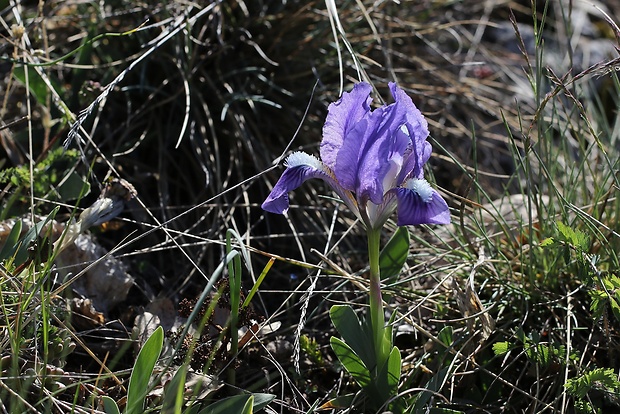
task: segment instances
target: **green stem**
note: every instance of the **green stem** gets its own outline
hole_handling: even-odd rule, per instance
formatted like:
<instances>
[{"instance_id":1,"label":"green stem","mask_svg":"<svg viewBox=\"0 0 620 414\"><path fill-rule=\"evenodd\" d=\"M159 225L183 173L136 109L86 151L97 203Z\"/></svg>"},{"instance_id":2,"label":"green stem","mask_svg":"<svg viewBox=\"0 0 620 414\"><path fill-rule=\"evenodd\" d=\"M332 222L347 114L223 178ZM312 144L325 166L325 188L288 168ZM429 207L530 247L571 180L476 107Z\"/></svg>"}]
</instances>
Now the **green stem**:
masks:
<instances>
[{"instance_id":1,"label":"green stem","mask_svg":"<svg viewBox=\"0 0 620 414\"><path fill-rule=\"evenodd\" d=\"M384 345L385 327L385 323L380 283L381 283L379 263L381 229L370 229L368 232L368 245L370 272L370 289L369 296L371 325L374 338L374 342L375 354L378 366L381 366L387 358L386 353L390 351Z\"/></svg>"}]
</instances>

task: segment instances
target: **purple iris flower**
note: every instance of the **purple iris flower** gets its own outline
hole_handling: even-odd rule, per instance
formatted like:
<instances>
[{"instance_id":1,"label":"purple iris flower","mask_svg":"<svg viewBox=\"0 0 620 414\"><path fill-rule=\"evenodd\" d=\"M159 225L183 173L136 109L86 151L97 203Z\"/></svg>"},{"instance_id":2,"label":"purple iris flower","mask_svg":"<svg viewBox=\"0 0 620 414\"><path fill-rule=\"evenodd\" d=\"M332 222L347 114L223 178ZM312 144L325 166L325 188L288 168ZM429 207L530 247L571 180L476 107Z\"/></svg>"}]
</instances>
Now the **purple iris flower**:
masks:
<instances>
[{"instance_id":1,"label":"purple iris flower","mask_svg":"<svg viewBox=\"0 0 620 414\"><path fill-rule=\"evenodd\" d=\"M329 105L320 148L321 160L304 152L294 152L285 161L286 169L261 207L271 213L284 214L289 208L289 193L310 178L319 178L328 183L344 202L369 229L381 228L397 207L397 222L398 226L424 224L450 224L450 216L447 204L437 191L432 188L423 176L423 167L430 157L432 148L426 140L429 134L427 122L407 94L393 83L389 85L395 103L371 110L371 85L361 82L356 84L351 92L344 93L340 100Z\"/></svg>"}]
</instances>

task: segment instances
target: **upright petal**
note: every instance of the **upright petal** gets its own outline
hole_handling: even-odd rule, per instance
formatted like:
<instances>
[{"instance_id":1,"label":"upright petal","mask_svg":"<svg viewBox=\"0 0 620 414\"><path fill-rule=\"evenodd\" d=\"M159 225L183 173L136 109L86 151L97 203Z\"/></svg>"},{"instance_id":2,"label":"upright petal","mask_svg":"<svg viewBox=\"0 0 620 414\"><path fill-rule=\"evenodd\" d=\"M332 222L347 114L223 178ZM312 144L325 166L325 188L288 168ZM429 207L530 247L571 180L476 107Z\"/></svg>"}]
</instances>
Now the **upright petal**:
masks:
<instances>
[{"instance_id":1,"label":"upright petal","mask_svg":"<svg viewBox=\"0 0 620 414\"><path fill-rule=\"evenodd\" d=\"M397 223L399 226L424 224L450 224L450 216L447 204L438 192L431 188L429 184L425 180L411 179L406 182L404 187L401 187L396 190L397 200Z\"/></svg>"},{"instance_id":2,"label":"upright petal","mask_svg":"<svg viewBox=\"0 0 620 414\"><path fill-rule=\"evenodd\" d=\"M384 193L390 189L396 187L398 183L397 181L403 166L405 159L404 157L409 141L407 136L397 132L392 136L386 161L386 167L383 172L383 179L382 184Z\"/></svg>"},{"instance_id":3,"label":"upright petal","mask_svg":"<svg viewBox=\"0 0 620 414\"><path fill-rule=\"evenodd\" d=\"M386 138L377 136L377 131L381 124L385 108L378 108L359 121L347 135L339 152L334 170L334 174L343 187L355 192L358 200L371 199L378 205L383 195L382 180L379 176L380 169L387 167L382 164L383 157L379 157L379 152L386 152L388 145Z\"/></svg>"},{"instance_id":4,"label":"upright petal","mask_svg":"<svg viewBox=\"0 0 620 414\"><path fill-rule=\"evenodd\" d=\"M382 203L384 194L391 188L396 185L396 178L402 168L405 154L409 141L407 136L398 132L400 128L398 124L402 115L397 113L399 109L394 104L390 106L373 111L371 118L374 122L366 132L365 145L362 149L356 175L357 179L355 189L358 199L369 199L376 204Z\"/></svg>"},{"instance_id":5,"label":"upright petal","mask_svg":"<svg viewBox=\"0 0 620 414\"><path fill-rule=\"evenodd\" d=\"M404 127L404 131L409 137L411 145L407 150L403 167L398 178L398 185L408 178L417 178L421 179L423 176L423 167L430 157L432 150L430 143L426 141L429 135L428 125L427 121L408 95L393 82L388 85L396 103L398 102L405 114Z\"/></svg>"},{"instance_id":6,"label":"upright petal","mask_svg":"<svg viewBox=\"0 0 620 414\"><path fill-rule=\"evenodd\" d=\"M419 143L426 140L429 134L427 121L408 95L393 82L389 83L389 85L392 95L396 103L397 103L402 107L406 117L406 122L408 131L411 138L414 142Z\"/></svg>"},{"instance_id":7,"label":"upright petal","mask_svg":"<svg viewBox=\"0 0 620 414\"><path fill-rule=\"evenodd\" d=\"M402 184L406 179L413 178L422 179L424 172L423 167L429 159L432 152L432 145L426 141L423 141L416 144L413 140L405 153L404 160L404 164L399 175L397 182L398 185Z\"/></svg>"},{"instance_id":8,"label":"upright petal","mask_svg":"<svg viewBox=\"0 0 620 414\"><path fill-rule=\"evenodd\" d=\"M355 189L358 199L369 198L373 203L381 204L384 193L396 185L403 166L405 152L411 145L411 134L403 132L403 128L408 132L408 119L412 117L410 111L417 110L408 96L401 90L391 84L392 92L395 98L395 103L377 109L364 119L369 121L361 143L358 143L359 157L359 162L357 166L357 180ZM340 179L340 166L338 162L335 169L336 176ZM347 138L343 147L350 145ZM388 184L391 188L385 188Z\"/></svg>"},{"instance_id":9,"label":"upright petal","mask_svg":"<svg viewBox=\"0 0 620 414\"><path fill-rule=\"evenodd\" d=\"M351 92L345 92L341 98L336 102L329 105L327 118L323 128L323 138L321 143L320 152L322 161L331 169L335 171L337 159L339 153L343 145L345 138L360 120L367 116L370 111L370 93L372 88L368 83L361 82L356 84Z\"/></svg>"}]
</instances>

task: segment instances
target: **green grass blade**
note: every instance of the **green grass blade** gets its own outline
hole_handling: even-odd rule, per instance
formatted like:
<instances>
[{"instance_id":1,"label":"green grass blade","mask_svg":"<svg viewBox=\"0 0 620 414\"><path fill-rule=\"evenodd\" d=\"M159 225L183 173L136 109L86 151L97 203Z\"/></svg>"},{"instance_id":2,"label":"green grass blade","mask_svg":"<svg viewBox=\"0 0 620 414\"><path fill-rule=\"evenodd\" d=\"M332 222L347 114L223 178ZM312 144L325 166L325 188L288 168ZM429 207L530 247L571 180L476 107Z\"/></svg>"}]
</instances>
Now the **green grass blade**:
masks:
<instances>
[{"instance_id":1,"label":"green grass blade","mask_svg":"<svg viewBox=\"0 0 620 414\"><path fill-rule=\"evenodd\" d=\"M228 268L230 300L230 318L229 325L231 341L231 354L234 355L238 352L238 324L240 303L241 279L241 258L238 254L228 264ZM237 233L229 229L226 234L226 249L227 255L233 251L231 236L233 235L238 238ZM228 371L228 380L231 385L235 385L235 370L232 366Z\"/></svg>"},{"instance_id":2,"label":"green grass blade","mask_svg":"<svg viewBox=\"0 0 620 414\"><path fill-rule=\"evenodd\" d=\"M30 255L29 248L32 242L38 237L45 225L53 220L59 210L59 207L55 207L50 213L47 217L33 225L24 236L18 248L15 256L14 265L17 266L24 263Z\"/></svg>"},{"instance_id":3,"label":"green grass blade","mask_svg":"<svg viewBox=\"0 0 620 414\"><path fill-rule=\"evenodd\" d=\"M415 405L411 411L412 413L423 412L426 405L430 400L434 393L438 392L443 388L444 384L450 373L450 367L444 367L431 378L428 382L424 388L429 391L424 391L420 393L415 404Z\"/></svg>"},{"instance_id":4,"label":"green grass blade","mask_svg":"<svg viewBox=\"0 0 620 414\"><path fill-rule=\"evenodd\" d=\"M226 234L227 236L227 243L231 242L230 236L234 237L237 241L238 245L234 247L239 250L244 262L249 271L251 271L251 258L250 254L243 241L239 234L235 231L231 229L228 229Z\"/></svg>"},{"instance_id":5,"label":"green grass blade","mask_svg":"<svg viewBox=\"0 0 620 414\"><path fill-rule=\"evenodd\" d=\"M255 295L264 279L271 268L276 259L272 257L265 266L263 270L259 276L256 282L252 287L250 291L242 304L242 308L247 307L250 303L254 295Z\"/></svg>"},{"instance_id":6,"label":"green grass blade","mask_svg":"<svg viewBox=\"0 0 620 414\"><path fill-rule=\"evenodd\" d=\"M176 414L180 413L183 405L184 399L185 382L186 378L187 369L186 365L182 365L175 374L170 382L167 386L164 394L161 412L163 414Z\"/></svg>"}]
</instances>

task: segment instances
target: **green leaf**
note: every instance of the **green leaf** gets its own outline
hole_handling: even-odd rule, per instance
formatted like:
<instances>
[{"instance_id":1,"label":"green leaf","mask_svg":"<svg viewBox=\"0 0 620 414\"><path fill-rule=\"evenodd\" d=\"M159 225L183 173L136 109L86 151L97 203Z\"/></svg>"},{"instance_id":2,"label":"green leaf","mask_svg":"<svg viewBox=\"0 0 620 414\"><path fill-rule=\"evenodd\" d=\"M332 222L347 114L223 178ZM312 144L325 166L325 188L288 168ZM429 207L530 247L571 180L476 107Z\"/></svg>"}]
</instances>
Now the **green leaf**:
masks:
<instances>
[{"instance_id":1,"label":"green leaf","mask_svg":"<svg viewBox=\"0 0 620 414\"><path fill-rule=\"evenodd\" d=\"M586 252L589 250L589 245L590 243L588 235L586 233L579 230L575 230L576 235L576 239L575 244L581 251Z\"/></svg>"},{"instance_id":2,"label":"green leaf","mask_svg":"<svg viewBox=\"0 0 620 414\"><path fill-rule=\"evenodd\" d=\"M28 250L32 243L39 235L47 223L52 221L59 210L59 207L55 207L52 211L46 218L38 222L28 230L28 231L24 236L19 244L19 246L15 255L14 265L18 266L22 264L27 260L30 255Z\"/></svg>"},{"instance_id":3,"label":"green leaf","mask_svg":"<svg viewBox=\"0 0 620 414\"><path fill-rule=\"evenodd\" d=\"M22 227L22 220L17 220L14 225L2 248L0 251L0 262L1 262L11 257L16 253L19 246L19 237L21 233Z\"/></svg>"},{"instance_id":4,"label":"green leaf","mask_svg":"<svg viewBox=\"0 0 620 414\"><path fill-rule=\"evenodd\" d=\"M592 290L589 293L591 300L590 309L593 313L592 315L593 319L599 319L607 308L608 304L615 318L620 321L620 279L617 275L609 274L602 277L601 281L603 285L600 289Z\"/></svg>"},{"instance_id":5,"label":"green leaf","mask_svg":"<svg viewBox=\"0 0 620 414\"><path fill-rule=\"evenodd\" d=\"M617 394L620 388L620 384L613 369L611 368L598 368L585 372L584 374L576 378L569 379L565 385L567 392L574 397L582 399L594 388L602 392Z\"/></svg>"},{"instance_id":6,"label":"green leaf","mask_svg":"<svg viewBox=\"0 0 620 414\"><path fill-rule=\"evenodd\" d=\"M187 408L187 409L183 411L183 414L199 414L201 407L199 403L195 403Z\"/></svg>"},{"instance_id":7,"label":"green leaf","mask_svg":"<svg viewBox=\"0 0 620 414\"><path fill-rule=\"evenodd\" d=\"M570 243L574 245L575 237L575 233L572 228L559 221L556 224L559 232L562 237L565 241Z\"/></svg>"},{"instance_id":8,"label":"green leaf","mask_svg":"<svg viewBox=\"0 0 620 414\"><path fill-rule=\"evenodd\" d=\"M261 410L275 398L275 395L270 394L256 393L257 394L243 395L238 395L226 398L216 402L201 410L199 414L224 414L241 413L246 414Z\"/></svg>"},{"instance_id":9,"label":"green leaf","mask_svg":"<svg viewBox=\"0 0 620 414\"><path fill-rule=\"evenodd\" d=\"M186 365L182 365L177 371L171 381L166 386L163 398L161 413L164 414L173 414L180 413L184 402L185 381L186 377L187 369Z\"/></svg>"},{"instance_id":10,"label":"green leaf","mask_svg":"<svg viewBox=\"0 0 620 414\"><path fill-rule=\"evenodd\" d=\"M378 372L377 377L372 380L377 391L378 395L370 395L368 396L374 400L374 405L380 406L394 396L398 390L398 384L400 381L400 374L401 366L400 351L394 346L390 352L388 359Z\"/></svg>"},{"instance_id":11,"label":"green leaf","mask_svg":"<svg viewBox=\"0 0 620 414\"><path fill-rule=\"evenodd\" d=\"M438 339L444 344L448 347L450 347L453 343L453 330L452 326L444 326L446 327L442 328L438 335Z\"/></svg>"},{"instance_id":12,"label":"green leaf","mask_svg":"<svg viewBox=\"0 0 620 414\"><path fill-rule=\"evenodd\" d=\"M340 396L330 400L319 408L322 410L333 409L340 409L349 408L352 406L357 394L348 394Z\"/></svg>"},{"instance_id":13,"label":"green leaf","mask_svg":"<svg viewBox=\"0 0 620 414\"><path fill-rule=\"evenodd\" d=\"M620 277L614 274L609 274L611 275L606 275L602 280L604 285L608 290L613 291L620 289Z\"/></svg>"},{"instance_id":14,"label":"green leaf","mask_svg":"<svg viewBox=\"0 0 620 414\"><path fill-rule=\"evenodd\" d=\"M337 331L339 332L343 339L362 360L366 366L372 367L376 365L376 361L373 346L373 336L365 329L365 325L362 325L352 307L348 305L333 305L330 310L330 317Z\"/></svg>"},{"instance_id":15,"label":"green leaf","mask_svg":"<svg viewBox=\"0 0 620 414\"><path fill-rule=\"evenodd\" d=\"M345 368L362 388L364 388L370 385L370 371L359 356L345 342L340 339L335 337L331 337L330 340L331 347L338 358Z\"/></svg>"},{"instance_id":16,"label":"green leaf","mask_svg":"<svg viewBox=\"0 0 620 414\"><path fill-rule=\"evenodd\" d=\"M609 303L613 313L615 317L619 322L620 320L620 306L617 300L613 296L609 296Z\"/></svg>"},{"instance_id":17,"label":"green leaf","mask_svg":"<svg viewBox=\"0 0 620 414\"><path fill-rule=\"evenodd\" d=\"M590 294L592 300L590 305L590 309L592 312L592 318L597 321L602 315L606 307L607 300L607 296L605 292L601 291L591 291Z\"/></svg>"},{"instance_id":18,"label":"green leaf","mask_svg":"<svg viewBox=\"0 0 620 414\"><path fill-rule=\"evenodd\" d=\"M255 397L251 396L250 397L244 406L241 412L241 414L253 414L253 408L254 398Z\"/></svg>"},{"instance_id":19,"label":"green leaf","mask_svg":"<svg viewBox=\"0 0 620 414\"><path fill-rule=\"evenodd\" d=\"M49 93L47 85L33 67L28 67L28 84L30 92L34 95L39 104L45 106L47 97ZM21 67L16 67L14 71L14 75L17 80L25 86L26 86L26 73L25 69L22 65Z\"/></svg>"},{"instance_id":20,"label":"green leaf","mask_svg":"<svg viewBox=\"0 0 620 414\"><path fill-rule=\"evenodd\" d=\"M586 233L578 229L573 229L563 223L558 221L557 223L558 230L564 240L568 243L574 246L582 251L587 251L589 247L589 239Z\"/></svg>"},{"instance_id":21,"label":"green leaf","mask_svg":"<svg viewBox=\"0 0 620 414\"><path fill-rule=\"evenodd\" d=\"M67 202L75 200L80 198L86 195L90 192L90 184L84 180L82 176L76 172L74 170L69 176L64 179L61 185L57 189L58 195L60 201Z\"/></svg>"},{"instance_id":22,"label":"green leaf","mask_svg":"<svg viewBox=\"0 0 620 414\"><path fill-rule=\"evenodd\" d=\"M510 343L505 341L503 342L498 342L494 343L492 347L494 352L496 356L504 355L505 354L509 351L510 347Z\"/></svg>"},{"instance_id":23,"label":"green leaf","mask_svg":"<svg viewBox=\"0 0 620 414\"><path fill-rule=\"evenodd\" d=\"M223 399L211 404L198 414L217 414L238 413L242 413L245 408L247 403L251 396L249 395L238 395Z\"/></svg>"},{"instance_id":24,"label":"green leaf","mask_svg":"<svg viewBox=\"0 0 620 414\"><path fill-rule=\"evenodd\" d=\"M148 391L150 379L154 368L163 347L163 338L164 336L163 329L160 325L148 339L143 346L139 353L132 371L129 383L127 395L127 406L125 412L127 414L140 414L144 412L144 401Z\"/></svg>"},{"instance_id":25,"label":"green leaf","mask_svg":"<svg viewBox=\"0 0 620 414\"><path fill-rule=\"evenodd\" d=\"M116 403L111 397L107 396L102 396L103 407L106 414L120 414L120 411Z\"/></svg>"},{"instance_id":26,"label":"green leaf","mask_svg":"<svg viewBox=\"0 0 620 414\"><path fill-rule=\"evenodd\" d=\"M576 399L574 402L575 412L577 414L601 414L602 412L599 408L598 410L588 401L580 399Z\"/></svg>"},{"instance_id":27,"label":"green leaf","mask_svg":"<svg viewBox=\"0 0 620 414\"><path fill-rule=\"evenodd\" d=\"M539 243L539 246L543 247L547 247L557 245L557 242L551 237L550 237L543 240Z\"/></svg>"},{"instance_id":28,"label":"green leaf","mask_svg":"<svg viewBox=\"0 0 620 414\"><path fill-rule=\"evenodd\" d=\"M424 408L433 395L433 393L440 392L444 385L447 377L450 373L449 367L444 367L431 378L428 382L424 388L429 391L424 391L419 394L418 395L416 402L412 410L408 412L414 413L425 412Z\"/></svg>"},{"instance_id":29,"label":"green leaf","mask_svg":"<svg viewBox=\"0 0 620 414\"><path fill-rule=\"evenodd\" d=\"M258 411L267 406L275 397L275 395L263 393L254 393L253 395L252 393L253 399L253 407L255 411Z\"/></svg>"},{"instance_id":30,"label":"green leaf","mask_svg":"<svg viewBox=\"0 0 620 414\"><path fill-rule=\"evenodd\" d=\"M536 353L537 361L543 368L547 368L549 365L551 361L551 350L548 344L538 344L536 347Z\"/></svg>"},{"instance_id":31,"label":"green leaf","mask_svg":"<svg viewBox=\"0 0 620 414\"><path fill-rule=\"evenodd\" d=\"M375 382L380 395L381 402L384 402L388 400L396 394L401 375L401 357L400 352L397 347L392 347L387 363L381 369Z\"/></svg>"},{"instance_id":32,"label":"green leaf","mask_svg":"<svg viewBox=\"0 0 620 414\"><path fill-rule=\"evenodd\" d=\"M522 326L518 326L515 333L515 337L525 346L529 346L528 345L531 341L527 336L521 327Z\"/></svg>"},{"instance_id":33,"label":"green leaf","mask_svg":"<svg viewBox=\"0 0 620 414\"><path fill-rule=\"evenodd\" d=\"M380 273L382 280L390 281L395 280L402 270L408 256L410 242L408 228L404 227L399 227L380 253L379 261Z\"/></svg>"}]
</instances>

